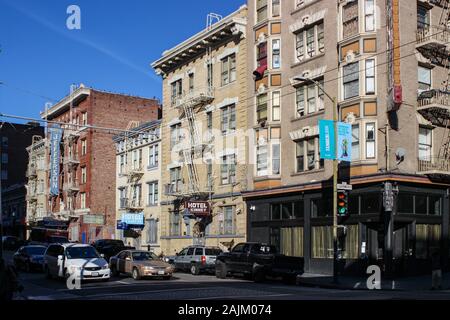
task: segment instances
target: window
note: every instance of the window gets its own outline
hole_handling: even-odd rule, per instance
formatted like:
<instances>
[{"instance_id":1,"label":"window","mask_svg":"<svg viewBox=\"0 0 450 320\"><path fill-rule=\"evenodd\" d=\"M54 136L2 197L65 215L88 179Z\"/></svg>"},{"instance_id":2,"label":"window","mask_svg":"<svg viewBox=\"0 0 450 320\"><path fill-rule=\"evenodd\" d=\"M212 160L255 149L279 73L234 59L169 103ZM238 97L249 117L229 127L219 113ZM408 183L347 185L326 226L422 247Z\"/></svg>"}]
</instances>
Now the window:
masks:
<instances>
[{"instance_id":1,"label":"window","mask_svg":"<svg viewBox=\"0 0 450 320\"><path fill-rule=\"evenodd\" d=\"M87 154L87 140L81 140L81 155L83 155L83 156Z\"/></svg>"},{"instance_id":2,"label":"window","mask_svg":"<svg viewBox=\"0 0 450 320\"><path fill-rule=\"evenodd\" d=\"M347 65L343 67L343 74L344 94L344 99L348 99L359 95L359 64L360 63L356 62Z\"/></svg>"},{"instance_id":3,"label":"window","mask_svg":"<svg viewBox=\"0 0 450 320\"><path fill-rule=\"evenodd\" d=\"M212 130L213 128L213 121L212 112L207 112L206 116L207 120L207 128L208 130Z\"/></svg>"},{"instance_id":4,"label":"window","mask_svg":"<svg viewBox=\"0 0 450 320\"><path fill-rule=\"evenodd\" d=\"M125 155L120 155L120 166L119 170L120 174L121 174L125 173L125 169L126 157Z\"/></svg>"},{"instance_id":5,"label":"window","mask_svg":"<svg viewBox=\"0 0 450 320\"><path fill-rule=\"evenodd\" d=\"M87 168L85 167L81 167L81 184L86 184L87 180Z\"/></svg>"},{"instance_id":6,"label":"window","mask_svg":"<svg viewBox=\"0 0 450 320\"><path fill-rule=\"evenodd\" d=\"M177 192L181 191L181 185L182 181L181 172L181 168L179 167L175 168L170 169L170 177L171 191L173 192Z\"/></svg>"},{"instance_id":7,"label":"window","mask_svg":"<svg viewBox=\"0 0 450 320\"><path fill-rule=\"evenodd\" d=\"M312 227L312 244L311 242L312 250L312 258L321 259L327 258L329 259L333 257L333 244L332 231L332 227L327 226Z\"/></svg>"},{"instance_id":8,"label":"window","mask_svg":"<svg viewBox=\"0 0 450 320\"><path fill-rule=\"evenodd\" d=\"M234 104L225 107L221 109L221 126L222 134L228 134L234 132L236 128L236 119L235 106Z\"/></svg>"},{"instance_id":9,"label":"window","mask_svg":"<svg viewBox=\"0 0 450 320\"><path fill-rule=\"evenodd\" d=\"M431 70L432 69L421 66L419 66L418 69L418 92L419 94L425 91L429 91L431 88Z\"/></svg>"},{"instance_id":10,"label":"window","mask_svg":"<svg viewBox=\"0 0 450 320\"><path fill-rule=\"evenodd\" d=\"M432 130L428 128L423 127L419 127L419 160L426 161L431 161L432 159Z\"/></svg>"},{"instance_id":11,"label":"window","mask_svg":"<svg viewBox=\"0 0 450 320\"><path fill-rule=\"evenodd\" d=\"M158 227L156 219L150 219L148 220L147 235L147 243L152 244L156 244L158 241Z\"/></svg>"},{"instance_id":12,"label":"window","mask_svg":"<svg viewBox=\"0 0 450 320\"><path fill-rule=\"evenodd\" d=\"M227 184L231 184L235 183L235 178L236 162L235 155L233 154L231 155L223 156L222 158L221 171L221 182L223 185Z\"/></svg>"},{"instance_id":13,"label":"window","mask_svg":"<svg viewBox=\"0 0 450 320\"><path fill-rule=\"evenodd\" d=\"M137 184L132 186L132 201L131 206L134 207L140 207L141 205L141 195L142 195L141 191L142 188L140 184Z\"/></svg>"},{"instance_id":14,"label":"window","mask_svg":"<svg viewBox=\"0 0 450 320\"><path fill-rule=\"evenodd\" d=\"M257 14L257 23L261 22L267 19L268 17L268 11L267 0L257 0L256 6Z\"/></svg>"},{"instance_id":15,"label":"window","mask_svg":"<svg viewBox=\"0 0 450 320\"><path fill-rule=\"evenodd\" d=\"M235 81L236 79L236 56L237 55L233 54L223 59L222 60L222 86L226 85Z\"/></svg>"},{"instance_id":16,"label":"window","mask_svg":"<svg viewBox=\"0 0 450 320\"><path fill-rule=\"evenodd\" d=\"M319 54L324 52L324 26L323 22L303 30L296 34L296 55L298 61L302 61L306 59L311 58ZM306 48L304 47L306 43Z\"/></svg>"},{"instance_id":17,"label":"window","mask_svg":"<svg viewBox=\"0 0 450 320\"><path fill-rule=\"evenodd\" d=\"M170 215L170 235L173 236L181 236L181 214L178 213L180 212L171 212Z\"/></svg>"},{"instance_id":18,"label":"window","mask_svg":"<svg viewBox=\"0 0 450 320\"><path fill-rule=\"evenodd\" d=\"M126 187L123 187L119 188L120 206L120 208L125 208L127 205L127 189Z\"/></svg>"},{"instance_id":19,"label":"window","mask_svg":"<svg viewBox=\"0 0 450 320\"><path fill-rule=\"evenodd\" d=\"M181 123L179 124L177 124L170 127L170 141L171 149L173 149L177 144L181 142L182 138L181 133Z\"/></svg>"},{"instance_id":20,"label":"window","mask_svg":"<svg viewBox=\"0 0 450 320\"><path fill-rule=\"evenodd\" d=\"M365 87L366 93L367 95L371 94L375 94L375 60L373 59L367 59L365 62L365 80L366 84Z\"/></svg>"},{"instance_id":21,"label":"window","mask_svg":"<svg viewBox=\"0 0 450 320\"><path fill-rule=\"evenodd\" d=\"M158 144L154 144L156 145L149 146L149 153L148 164L148 168L153 168L158 167L159 161L159 146Z\"/></svg>"},{"instance_id":22,"label":"window","mask_svg":"<svg viewBox=\"0 0 450 320\"><path fill-rule=\"evenodd\" d=\"M265 142L264 144L258 145L257 148L257 176L264 176L268 174L268 154L267 145Z\"/></svg>"},{"instance_id":23,"label":"window","mask_svg":"<svg viewBox=\"0 0 450 320\"><path fill-rule=\"evenodd\" d=\"M205 162L207 162L207 177L208 189L211 190L213 186L213 172L212 161L213 160L209 159Z\"/></svg>"},{"instance_id":24,"label":"window","mask_svg":"<svg viewBox=\"0 0 450 320\"><path fill-rule=\"evenodd\" d=\"M375 157L375 123L367 123L366 126L366 158L369 159L374 159Z\"/></svg>"},{"instance_id":25,"label":"window","mask_svg":"<svg viewBox=\"0 0 450 320\"><path fill-rule=\"evenodd\" d=\"M257 46L257 68L260 69L261 69L261 78L262 78L266 69L268 64L267 59L267 42L263 42Z\"/></svg>"},{"instance_id":26,"label":"window","mask_svg":"<svg viewBox=\"0 0 450 320\"><path fill-rule=\"evenodd\" d=\"M276 175L279 174L280 174L280 144L272 144L272 174Z\"/></svg>"},{"instance_id":27,"label":"window","mask_svg":"<svg viewBox=\"0 0 450 320\"><path fill-rule=\"evenodd\" d=\"M176 81L175 80L172 84L171 82L171 102L172 106L176 105L178 99L181 97L182 93L182 79L180 79Z\"/></svg>"},{"instance_id":28,"label":"window","mask_svg":"<svg viewBox=\"0 0 450 320\"><path fill-rule=\"evenodd\" d=\"M365 0L365 31L368 32L375 31L375 9L374 0Z\"/></svg>"},{"instance_id":29,"label":"window","mask_svg":"<svg viewBox=\"0 0 450 320\"><path fill-rule=\"evenodd\" d=\"M352 160L360 160L360 137L359 124L354 124L356 125L352 125Z\"/></svg>"},{"instance_id":30,"label":"window","mask_svg":"<svg viewBox=\"0 0 450 320\"><path fill-rule=\"evenodd\" d=\"M273 17L277 17L280 16L280 0L272 0L272 15Z\"/></svg>"},{"instance_id":31,"label":"window","mask_svg":"<svg viewBox=\"0 0 450 320\"><path fill-rule=\"evenodd\" d=\"M208 88L212 88L214 84L213 79L213 64L210 62L208 62L207 67L207 84Z\"/></svg>"},{"instance_id":32,"label":"window","mask_svg":"<svg viewBox=\"0 0 450 320\"><path fill-rule=\"evenodd\" d=\"M87 112L83 112L85 113L82 113L82 125L86 126L88 124L87 119Z\"/></svg>"},{"instance_id":33,"label":"window","mask_svg":"<svg viewBox=\"0 0 450 320\"><path fill-rule=\"evenodd\" d=\"M272 68L274 69L278 69L281 67L281 63L280 58L281 57L280 52L280 46L281 40L279 39L275 39L273 40L272 41Z\"/></svg>"},{"instance_id":34,"label":"window","mask_svg":"<svg viewBox=\"0 0 450 320\"><path fill-rule=\"evenodd\" d=\"M257 115L257 123L268 120L267 119L267 94L265 94L257 96L257 111L256 109Z\"/></svg>"},{"instance_id":35,"label":"window","mask_svg":"<svg viewBox=\"0 0 450 320\"><path fill-rule=\"evenodd\" d=\"M234 220L235 207L233 206L225 206L227 207L223 207L223 219L219 219L219 230L220 234L225 235L231 235L235 233L235 218Z\"/></svg>"},{"instance_id":36,"label":"window","mask_svg":"<svg viewBox=\"0 0 450 320\"><path fill-rule=\"evenodd\" d=\"M281 93L278 91L272 93L272 121L280 121L281 119L281 112L280 108L281 98Z\"/></svg>"},{"instance_id":37,"label":"window","mask_svg":"<svg viewBox=\"0 0 450 320\"><path fill-rule=\"evenodd\" d=\"M358 0L356 0L346 4L343 8L342 14L343 16L342 20L343 22L343 37L344 39L350 37L359 33L358 4Z\"/></svg>"},{"instance_id":38,"label":"window","mask_svg":"<svg viewBox=\"0 0 450 320\"><path fill-rule=\"evenodd\" d=\"M158 182L149 182L151 183L147 183L148 189L148 197L147 201L148 206L153 206L158 205L159 193Z\"/></svg>"},{"instance_id":39,"label":"window","mask_svg":"<svg viewBox=\"0 0 450 320\"><path fill-rule=\"evenodd\" d=\"M86 209L86 193L81 193L80 196L80 208L82 209Z\"/></svg>"},{"instance_id":40,"label":"window","mask_svg":"<svg viewBox=\"0 0 450 320\"><path fill-rule=\"evenodd\" d=\"M420 30L428 29L430 25L430 16L428 8L422 5L418 4L417 7L417 28Z\"/></svg>"},{"instance_id":41,"label":"window","mask_svg":"<svg viewBox=\"0 0 450 320\"><path fill-rule=\"evenodd\" d=\"M324 163L323 159L318 159L320 158L319 151L319 146L318 137L314 137L303 140L296 141L296 155L297 171L298 173L306 171L315 170L320 169L324 167ZM306 163L304 162L306 158Z\"/></svg>"},{"instance_id":42,"label":"window","mask_svg":"<svg viewBox=\"0 0 450 320\"><path fill-rule=\"evenodd\" d=\"M296 89L296 95L297 115L300 117L306 115L306 113L311 114L324 109L324 95L322 90L320 90L316 84L313 83L308 85L302 85ZM322 80L318 80L320 86L323 88L324 82L323 78ZM305 105L308 108L305 111Z\"/></svg>"},{"instance_id":43,"label":"window","mask_svg":"<svg viewBox=\"0 0 450 320\"><path fill-rule=\"evenodd\" d=\"M189 76L189 91L191 94L194 90L194 73L190 73Z\"/></svg>"}]
</instances>

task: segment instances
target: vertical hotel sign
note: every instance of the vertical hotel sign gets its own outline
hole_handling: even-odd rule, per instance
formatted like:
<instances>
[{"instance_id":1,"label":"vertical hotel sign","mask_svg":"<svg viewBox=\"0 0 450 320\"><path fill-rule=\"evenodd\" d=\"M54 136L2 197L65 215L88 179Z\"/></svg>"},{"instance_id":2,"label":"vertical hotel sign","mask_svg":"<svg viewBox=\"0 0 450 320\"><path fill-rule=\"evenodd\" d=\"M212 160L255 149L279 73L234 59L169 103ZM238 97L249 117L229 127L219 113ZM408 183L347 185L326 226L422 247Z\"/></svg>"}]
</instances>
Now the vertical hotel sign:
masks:
<instances>
[{"instance_id":1,"label":"vertical hotel sign","mask_svg":"<svg viewBox=\"0 0 450 320\"><path fill-rule=\"evenodd\" d=\"M56 196L59 195L59 185L60 163L60 146L62 135L62 129L58 126L53 126L49 128L50 134L50 191L50 195Z\"/></svg>"}]
</instances>

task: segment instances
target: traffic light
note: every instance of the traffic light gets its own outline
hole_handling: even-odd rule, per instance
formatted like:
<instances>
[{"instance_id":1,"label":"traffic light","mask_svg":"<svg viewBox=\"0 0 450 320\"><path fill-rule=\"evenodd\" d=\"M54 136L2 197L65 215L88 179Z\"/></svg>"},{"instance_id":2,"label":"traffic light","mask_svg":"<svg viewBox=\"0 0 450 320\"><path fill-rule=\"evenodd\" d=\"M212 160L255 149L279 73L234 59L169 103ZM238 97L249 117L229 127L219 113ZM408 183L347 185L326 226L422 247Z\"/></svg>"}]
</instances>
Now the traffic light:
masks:
<instances>
[{"instance_id":1,"label":"traffic light","mask_svg":"<svg viewBox=\"0 0 450 320\"><path fill-rule=\"evenodd\" d=\"M338 203L337 207L338 213L336 213L340 216L344 216L348 215L348 192L346 191L341 190L339 191L338 192Z\"/></svg>"}]
</instances>

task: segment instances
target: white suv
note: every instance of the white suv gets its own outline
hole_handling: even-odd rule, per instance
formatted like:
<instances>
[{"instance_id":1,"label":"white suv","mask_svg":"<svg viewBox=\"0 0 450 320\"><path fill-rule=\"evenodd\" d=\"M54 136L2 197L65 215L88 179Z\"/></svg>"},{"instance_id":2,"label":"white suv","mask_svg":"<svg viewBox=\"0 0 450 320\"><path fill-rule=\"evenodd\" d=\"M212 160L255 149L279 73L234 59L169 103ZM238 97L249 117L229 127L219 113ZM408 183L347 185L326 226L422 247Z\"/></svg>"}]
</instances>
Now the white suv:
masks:
<instances>
[{"instance_id":1,"label":"white suv","mask_svg":"<svg viewBox=\"0 0 450 320\"><path fill-rule=\"evenodd\" d=\"M80 275L80 280L101 280L108 281L110 277L110 270L107 261L90 245L67 243L63 244L50 244L44 255L44 270L48 278L56 277L67 278L74 274Z\"/></svg>"}]
</instances>

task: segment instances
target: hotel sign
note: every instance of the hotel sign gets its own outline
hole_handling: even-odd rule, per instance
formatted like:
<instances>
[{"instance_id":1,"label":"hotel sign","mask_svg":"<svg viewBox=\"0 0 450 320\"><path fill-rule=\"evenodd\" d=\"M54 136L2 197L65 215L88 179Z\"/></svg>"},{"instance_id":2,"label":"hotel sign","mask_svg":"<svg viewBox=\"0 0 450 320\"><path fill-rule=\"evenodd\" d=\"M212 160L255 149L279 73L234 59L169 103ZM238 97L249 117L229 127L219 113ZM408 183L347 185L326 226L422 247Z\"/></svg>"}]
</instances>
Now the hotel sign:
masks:
<instances>
[{"instance_id":1,"label":"hotel sign","mask_svg":"<svg viewBox=\"0 0 450 320\"><path fill-rule=\"evenodd\" d=\"M205 201L186 201L185 206L185 208L190 211L189 212L195 216L209 216L211 212L209 202Z\"/></svg>"},{"instance_id":2,"label":"hotel sign","mask_svg":"<svg viewBox=\"0 0 450 320\"><path fill-rule=\"evenodd\" d=\"M59 185L60 163L60 146L62 135L62 129L58 126L54 126L49 128L50 134L50 194L54 196L59 196Z\"/></svg>"}]
</instances>

